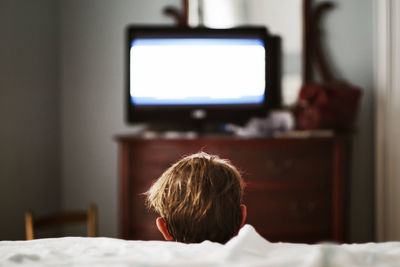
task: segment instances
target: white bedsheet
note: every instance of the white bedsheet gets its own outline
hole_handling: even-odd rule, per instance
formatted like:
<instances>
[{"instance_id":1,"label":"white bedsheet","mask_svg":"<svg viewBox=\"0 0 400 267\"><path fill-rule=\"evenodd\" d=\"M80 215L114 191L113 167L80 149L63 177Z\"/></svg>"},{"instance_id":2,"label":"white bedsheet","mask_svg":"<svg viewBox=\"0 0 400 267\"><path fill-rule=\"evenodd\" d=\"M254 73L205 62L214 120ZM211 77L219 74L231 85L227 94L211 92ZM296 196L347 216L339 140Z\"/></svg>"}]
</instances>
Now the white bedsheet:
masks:
<instances>
[{"instance_id":1,"label":"white bedsheet","mask_svg":"<svg viewBox=\"0 0 400 267\"><path fill-rule=\"evenodd\" d=\"M197 244L185 244L176 242L156 241L128 241L111 238L95 238L73 237L42 239L27 241L0 241L0 266L278 266L396 266L400 266L400 242L374 243L345 245L325 244L312 245L268 242L259 235L251 225L245 225L237 236L224 245L207 241Z\"/></svg>"}]
</instances>

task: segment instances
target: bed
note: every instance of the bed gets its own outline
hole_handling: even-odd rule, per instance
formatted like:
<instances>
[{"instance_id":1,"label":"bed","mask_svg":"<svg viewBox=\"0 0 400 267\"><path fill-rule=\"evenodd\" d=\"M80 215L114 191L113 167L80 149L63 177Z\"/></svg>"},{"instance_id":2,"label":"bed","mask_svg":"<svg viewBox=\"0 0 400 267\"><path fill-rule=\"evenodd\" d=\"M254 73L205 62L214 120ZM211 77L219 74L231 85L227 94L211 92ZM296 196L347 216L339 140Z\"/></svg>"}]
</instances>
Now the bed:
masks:
<instances>
[{"instance_id":1,"label":"bed","mask_svg":"<svg viewBox=\"0 0 400 267\"><path fill-rule=\"evenodd\" d=\"M80 237L72 237L41 239L26 241L0 241L0 266L400 266L400 242L373 243L359 244L345 244L341 245L325 243L313 245L285 243L271 243L260 236L251 225L245 225L240 231L238 235L224 245L207 241L197 244L185 244L176 242L158 241L129 241L120 239L100 237L96 238Z\"/></svg>"}]
</instances>

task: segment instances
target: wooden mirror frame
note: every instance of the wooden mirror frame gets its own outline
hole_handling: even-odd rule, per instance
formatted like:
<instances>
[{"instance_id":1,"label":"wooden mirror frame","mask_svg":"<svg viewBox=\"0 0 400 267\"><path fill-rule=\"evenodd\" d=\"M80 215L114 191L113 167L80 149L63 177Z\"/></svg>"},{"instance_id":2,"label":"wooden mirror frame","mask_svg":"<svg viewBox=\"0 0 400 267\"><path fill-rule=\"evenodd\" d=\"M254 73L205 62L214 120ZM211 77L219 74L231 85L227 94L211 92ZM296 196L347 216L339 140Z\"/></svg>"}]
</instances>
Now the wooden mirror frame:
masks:
<instances>
[{"instance_id":1,"label":"wooden mirror frame","mask_svg":"<svg viewBox=\"0 0 400 267\"><path fill-rule=\"evenodd\" d=\"M302 77L303 85L305 84L314 82L313 62L315 62L318 71L323 82L330 82L335 80L328 66L327 60L320 37L321 27L321 22L323 15L334 7L333 3L328 1L317 3L319 4L313 4L313 0L303 0L302 6L303 20L303 34L302 38L303 42L302 63Z\"/></svg>"}]
</instances>

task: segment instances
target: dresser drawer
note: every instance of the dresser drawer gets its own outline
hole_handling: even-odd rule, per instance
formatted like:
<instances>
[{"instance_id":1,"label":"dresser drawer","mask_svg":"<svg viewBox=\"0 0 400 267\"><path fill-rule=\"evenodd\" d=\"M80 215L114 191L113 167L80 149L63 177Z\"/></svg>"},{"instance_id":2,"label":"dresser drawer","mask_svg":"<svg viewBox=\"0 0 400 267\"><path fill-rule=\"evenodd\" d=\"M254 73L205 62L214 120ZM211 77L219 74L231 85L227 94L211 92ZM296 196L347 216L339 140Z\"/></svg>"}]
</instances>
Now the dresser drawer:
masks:
<instances>
[{"instance_id":1,"label":"dresser drawer","mask_svg":"<svg viewBox=\"0 0 400 267\"><path fill-rule=\"evenodd\" d=\"M241 171L244 178L247 182L257 182L308 183L325 184L332 179L332 145L328 143L303 144L302 142L295 143L288 148L286 145L263 145L248 143L241 141L229 143L230 146L212 145L205 142L200 144L196 143L186 142L185 145L176 145L173 140L167 140L163 142L146 142L132 145L131 152L131 166L136 177L144 179L156 179L168 168L175 162L184 156L197 152L202 150L209 153L218 155L222 158L227 158Z\"/></svg>"},{"instance_id":2,"label":"dresser drawer","mask_svg":"<svg viewBox=\"0 0 400 267\"><path fill-rule=\"evenodd\" d=\"M247 223L252 224L258 231L263 232L264 236L284 236L305 234L323 236L327 239L332 238L331 232L332 212L332 200L331 193L327 190L312 190L301 188L282 188L272 187L270 188L247 188L245 194L243 202L247 205L248 209L247 214Z\"/></svg>"},{"instance_id":3,"label":"dresser drawer","mask_svg":"<svg viewBox=\"0 0 400 267\"><path fill-rule=\"evenodd\" d=\"M236 166L240 169L244 178L248 182L300 183L327 185L332 179L332 146L329 144L318 144L306 146L300 143L292 146L289 149L283 146L272 146L268 147L260 146L250 148L248 147L232 147L227 156L232 162Z\"/></svg>"},{"instance_id":4,"label":"dresser drawer","mask_svg":"<svg viewBox=\"0 0 400 267\"><path fill-rule=\"evenodd\" d=\"M146 195L144 194L149 188L150 184L134 184L131 191L131 197L130 201L131 211L131 220L130 231L132 235L132 239L141 240L162 240L162 236L159 232L156 226L156 219L159 215L154 211L150 209L146 206Z\"/></svg>"},{"instance_id":5,"label":"dresser drawer","mask_svg":"<svg viewBox=\"0 0 400 267\"><path fill-rule=\"evenodd\" d=\"M198 152L198 145L189 143L182 145L176 144L175 140L163 140L159 142L144 140L143 142L135 143L130 146L130 166L132 175L136 178L133 180L137 183L151 184L151 182L158 178L167 169L184 156Z\"/></svg>"}]
</instances>

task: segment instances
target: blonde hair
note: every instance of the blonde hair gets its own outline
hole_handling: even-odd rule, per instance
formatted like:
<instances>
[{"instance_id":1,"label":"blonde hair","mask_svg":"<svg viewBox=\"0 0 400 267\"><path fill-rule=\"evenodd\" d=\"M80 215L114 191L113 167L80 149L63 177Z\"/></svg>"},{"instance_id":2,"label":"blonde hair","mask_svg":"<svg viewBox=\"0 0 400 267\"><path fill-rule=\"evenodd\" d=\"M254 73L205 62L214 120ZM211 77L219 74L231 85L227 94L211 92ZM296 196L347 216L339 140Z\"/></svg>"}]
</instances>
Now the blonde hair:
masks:
<instances>
[{"instance_id":1,"label":"blonde hair","mask_svg":"<svg viewBox=\"0 0 400 267\"><path fill-rule=\"evenodd\" d=\"M183 158L166 170L147 192L147 204L149 208L153 208L165 221L170 235L177 241L188 243L196 243L207 240L224 243L236 234L241 225L242 218L241 205L244 183L238 170L227 160L201 152Z\"/></svg>"}]
</instances>

